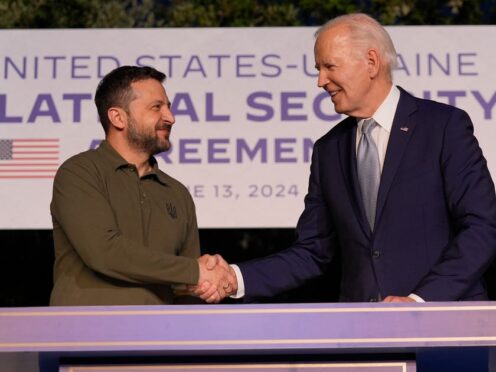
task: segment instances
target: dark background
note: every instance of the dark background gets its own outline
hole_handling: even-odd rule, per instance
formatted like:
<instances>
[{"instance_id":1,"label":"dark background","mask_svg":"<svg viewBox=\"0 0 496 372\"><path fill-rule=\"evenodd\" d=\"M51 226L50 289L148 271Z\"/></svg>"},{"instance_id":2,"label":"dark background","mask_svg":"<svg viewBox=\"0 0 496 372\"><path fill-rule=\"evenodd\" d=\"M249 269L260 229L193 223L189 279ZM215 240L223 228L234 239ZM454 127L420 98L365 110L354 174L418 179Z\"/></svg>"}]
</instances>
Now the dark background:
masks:
<instances>
[{"instance_id":1,"label":"dark background","mask_svg":"<svg viewBox=\"0 0 496 372\"><path fill-rule=\"evenodd\" d=\"M47 306L52 285L52 270L54 259L53 243L51 230L0 230L0 307ZM295 229L201 229L200 234L202 253L219 253L229 262L239 262L276 252L289 246L295 238ZM338 260L332 264L324 275L297 289L266 300L272 303L325 302L336 302L338 294L339 270ZM496 265L492 264L485 276L491 300L496 300ZM226 299L223 303L236 303L237 301Z\"/></svg>"}]
</instances>

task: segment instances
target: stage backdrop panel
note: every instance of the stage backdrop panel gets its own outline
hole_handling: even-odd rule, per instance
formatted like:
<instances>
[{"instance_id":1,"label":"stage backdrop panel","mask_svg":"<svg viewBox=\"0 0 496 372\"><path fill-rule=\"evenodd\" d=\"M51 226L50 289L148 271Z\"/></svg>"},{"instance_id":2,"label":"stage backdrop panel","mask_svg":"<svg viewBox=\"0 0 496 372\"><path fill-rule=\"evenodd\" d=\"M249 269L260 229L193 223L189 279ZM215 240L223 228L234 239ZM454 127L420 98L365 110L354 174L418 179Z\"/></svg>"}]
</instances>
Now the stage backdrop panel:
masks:
<instances>
[{"instance_id":1,"label":"stage backdrop panel","mask_svg":"<svg viewBox=\"0 0 496 372\"><path fill-rule=\"evenodd\" d=\"M42 229L51 227L49 208L54 173L59 165L71 155L96 147L104 135L92 102L98 81L108 72L119 65L150 65L167 73L166 87L176 118L171 137L173 145L170 151L157 156L161 169L186 184L195 198L200 228L238 227L294 227L303 207L313 143L344 117L334 112L330 98L318 86L313 54L314 28L115 29L61 30L0 30L0 206L0 229ZM388 27L399 53L399 66L394 75L395 82L416 95L455 105L469 112L492 173L496 175L496 161L494 116L496 101L494 65L496 50L488 41L496 39L496 26L471 27Z\"/></svg>"}]
</instances>

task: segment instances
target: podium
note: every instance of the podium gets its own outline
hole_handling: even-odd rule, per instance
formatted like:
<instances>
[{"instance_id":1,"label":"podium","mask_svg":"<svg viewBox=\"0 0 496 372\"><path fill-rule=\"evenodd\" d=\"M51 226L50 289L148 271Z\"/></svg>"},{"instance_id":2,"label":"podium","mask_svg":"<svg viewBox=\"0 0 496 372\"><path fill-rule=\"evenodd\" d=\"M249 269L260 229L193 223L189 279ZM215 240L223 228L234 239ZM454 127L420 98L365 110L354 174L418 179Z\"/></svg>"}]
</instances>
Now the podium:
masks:
<instances>
[{"instance_id":1,"label":"podium","mask_svg":"<svg viewBox=\"0 0 496 372\"><path fill-rule=\"evenodd\" d=\"M472 371L487 370L490 352L496 345L496 302L451 302L447 303L403 304L305 304L157 306L6 308L0 309L0 353L37 355L40 360L40 372L97 372L124 371L129 372L158 371L216 371L220 370L285 372L289 371L308 372L333 371L402 372L441 370L456 371L458 367L465 371L468 362Z\"/></svg>"}]
</instances>

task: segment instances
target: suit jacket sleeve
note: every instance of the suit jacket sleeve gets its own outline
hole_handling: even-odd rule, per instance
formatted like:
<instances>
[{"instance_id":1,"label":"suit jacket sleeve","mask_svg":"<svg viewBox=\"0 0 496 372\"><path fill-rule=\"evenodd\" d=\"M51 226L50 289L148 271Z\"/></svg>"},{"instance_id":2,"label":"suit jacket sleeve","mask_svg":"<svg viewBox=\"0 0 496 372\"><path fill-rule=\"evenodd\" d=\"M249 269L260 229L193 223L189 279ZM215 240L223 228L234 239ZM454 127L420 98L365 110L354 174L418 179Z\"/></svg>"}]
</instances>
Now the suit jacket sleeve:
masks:
<instances>
[{"instance_id":1,"label":"suit jacket sleeve","mask_svg":"<svg viewBox=\"0 0 496 372\"><path fill-rule=\"evenodd\" d=\"M249 300L255 297L269 297L297 287L306 281L321 274L332 259L335 236L327 207L322 196L319 173L319 154L317 141L313 151L308 193L305 198L305 208L299 219L296 230L297 234L297 239L291 247L276 254L263 258L242 263L238 265L242 273L245 286L245 299Z\"/></svg>"},{"instance_id":2,"label":"suit jacket sleeve","mask_svg":"<svg viewBox=\"0 0 496 372\"><path fill-rule=\"evenodd\" d=\"M441 167L444 186L444 193L451 220L451 238L441 257L431 270L420 282L413 292L426 300L459 300L479 281L490 264L494 257L496 249L496 203L494 186L481 150L473 133L473 127L469 116L463 111L454 108L444 128L444 139L440 157Z\"/></svg>"}]
</instances>

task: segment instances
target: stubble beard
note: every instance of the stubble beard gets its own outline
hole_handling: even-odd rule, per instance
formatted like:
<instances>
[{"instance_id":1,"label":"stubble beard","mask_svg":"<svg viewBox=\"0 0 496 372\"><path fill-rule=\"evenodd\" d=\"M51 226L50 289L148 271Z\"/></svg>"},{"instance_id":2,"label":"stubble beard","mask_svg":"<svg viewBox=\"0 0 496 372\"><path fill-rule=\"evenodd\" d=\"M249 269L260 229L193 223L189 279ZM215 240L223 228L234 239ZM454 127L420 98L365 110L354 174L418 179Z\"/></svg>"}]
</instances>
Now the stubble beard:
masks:
<instances>
[{"instance_id":1,"label":"stubble beard","mask_svg":"<svg viewBox=\"0 0 496 372\"><path fill-rule=\"evenodd\" d=\"M155 131L157 130L164 129L171 126L164 124L159 124L158 122L154 129L149 132L145 132L144 130L139 131L137 124L132 117L131 119L130 117L128 126L127 137L130 145L135 148L150 155L154 155L161 152L169 150L170 146L169 138L160 139L157 135Z\"/></svg>"}]
</instances>

